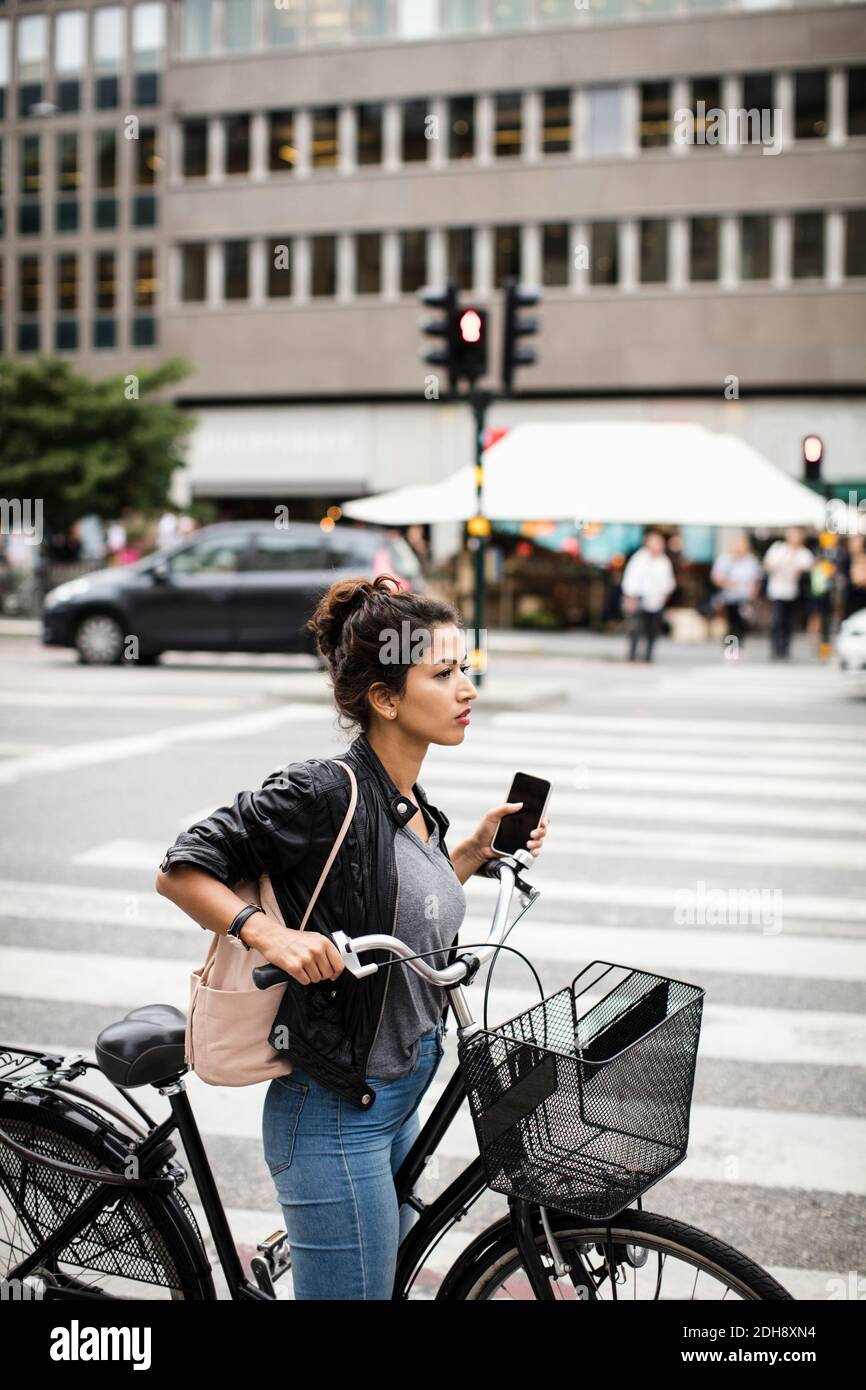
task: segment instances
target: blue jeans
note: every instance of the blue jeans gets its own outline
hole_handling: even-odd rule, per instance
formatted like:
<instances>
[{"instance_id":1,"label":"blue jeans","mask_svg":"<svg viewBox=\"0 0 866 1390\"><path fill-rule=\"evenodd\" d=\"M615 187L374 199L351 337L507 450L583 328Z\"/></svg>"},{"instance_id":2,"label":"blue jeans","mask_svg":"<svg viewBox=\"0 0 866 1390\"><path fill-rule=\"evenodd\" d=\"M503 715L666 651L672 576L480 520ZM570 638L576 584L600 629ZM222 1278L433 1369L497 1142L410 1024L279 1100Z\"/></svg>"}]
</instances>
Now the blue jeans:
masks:
<instances>
[{"instance_id":1,"label":"blue jeans","mask_svg":"<svg viewBox=\"0 0 866 1390\"><path fill-rule=\"evenodd\" d=\"M390 1300L392 1293L399 1245L419 1215L409 1204L398 1209L394 1176L420 1131L419 1105L433 1078L444 1053L442 1020L421 1038L415 1068L395 1081L367 1077L377 1096L369 1112L347 1101L296 1065L291 1074L272 1079L266 1092L262 1118L263 1154L275 1184L291 1249L295 1300Z\"/></svg>"}]
</instances>

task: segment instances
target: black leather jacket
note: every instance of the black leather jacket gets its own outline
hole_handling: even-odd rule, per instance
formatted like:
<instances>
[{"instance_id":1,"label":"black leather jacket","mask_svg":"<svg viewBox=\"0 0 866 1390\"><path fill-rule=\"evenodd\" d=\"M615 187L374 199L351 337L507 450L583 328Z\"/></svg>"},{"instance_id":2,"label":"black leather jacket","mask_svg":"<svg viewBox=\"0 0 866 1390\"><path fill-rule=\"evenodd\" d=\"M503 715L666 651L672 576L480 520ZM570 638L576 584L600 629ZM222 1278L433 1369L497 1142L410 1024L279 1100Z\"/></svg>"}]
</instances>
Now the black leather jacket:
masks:
<instances>
[{"instance_id":1,"label":"black leather jacket","mask_svg":"<svg viewBox=\"0 0 866 1390\"><path fill-rule=\"evenodd\" d=\"M211 873L228 886L268 873L286 924L297 930L348 809L351 787L345 770L326 758L291 763L269 775L258 790L239 792L234 801L179 835L159 866L166 872L176 863L190 863ZM402 795L362 731L339 757L353 767L358 785L358 800L351 823L305 928L329 934L338 929L350 936L394 932L397 886L394 835L423 805L438 824L441 850L451 862L445 842L449 819L428 801L420 782L413 785L416 803ZM337 978L305 986L290 978L268 1038L317 1080L362 1109L373 1106L376 1093L366 1080L366 1065L380 1025L391 971L410 967L397 965L359 980L345 968ZM476 870L483 877L497 876L495 859ZM365 953L364 961L394 959L387 951ZM443 1015L447 1008L447 994L443 990ZM453 942L448 961L457 955Z\"/></svg>"}]
</instances>

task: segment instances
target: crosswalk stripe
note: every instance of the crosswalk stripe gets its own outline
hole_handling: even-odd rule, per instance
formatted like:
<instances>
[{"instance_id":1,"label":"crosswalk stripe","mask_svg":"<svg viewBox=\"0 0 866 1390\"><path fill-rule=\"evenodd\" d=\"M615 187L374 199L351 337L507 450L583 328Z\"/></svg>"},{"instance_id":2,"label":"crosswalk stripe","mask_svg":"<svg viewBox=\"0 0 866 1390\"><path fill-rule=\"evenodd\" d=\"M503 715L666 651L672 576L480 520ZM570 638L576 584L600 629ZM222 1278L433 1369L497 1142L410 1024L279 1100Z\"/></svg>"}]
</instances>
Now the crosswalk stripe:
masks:
<instances>
[{"instance_id":1,"label":"crosswalk stripe","mask_svg":"<svg viewBox=\"0 0 866 1390\"><path fill-rule=\"evenodd\" d=\"M566 786L577 777L587 791L620 789L631 792L661 792L666 796L683 793L717 799L730 796L770 801L779 798L797 797L832 802L866 803L866 783L837 780L829 772L823 780L791 777L785 775L753 777L732 769L730 774L679 773L671 771L618 769L606 766L587 768L578 763L571 764L569 750L563 749L558 764L535 764L539 773L546 769L560 773L562 781L558 786ZM489 786L497 791L504 787L503 800L508 790L502 772L483 760L462 759L447 770L447 777L453 785ZM561 794L554 780L550 808ZM421 784L426 788L428 779Z\"/></svg>"},{"instance_id":2,"label":"crosswalk stripe","mask_svg":"<svg viewBox=\"0 0 866 1390\"><path fill-rule=\"evenodd\" d=\"M779 774L779 758L754 755L734 757L731 752L715 750L718 755L712 757L707 749L703 757L695 752L623 749L621 745L607 747L569 741L567 748L527 739L521 741L519 752L484 740L473 740L457 752L437 750L428 755L424 765L427 776L431 769L445 773L452 765L478 767L501 764L513 767L517 755L524 761L531 757L538 776L563 769L563 761L566 756L572 767L656 771L666 777L669 772L711 774L729 774L741 762L746 764L751 775L765 774L771 791ZM844 763L827 759L793 756L784 759L785 774L808 780L812 778L845 782L861 779L866 771L866 756L860 758L848 757Z\"/></svg>"},{"instance_id":3,"label":"crosswalk stripe","mask_svg":"<svg viewBox=\"0 0 866 1390\"><path fill-rule=\"evenodd\" d=\"M677 737L681 734L696 734L714 743L719 736L744 737L757 737L771 741L783 738L803 740L807 746L815 742L839 744L840 752L862 743L864 732L862 724L821 724L781 720L765 721L619 715L605 715L535 711L503 711L490 713L489 722L494 729L518 729L522 734L549 730L582 732L599 731L618 733L636 732Z\"/></svg>"}]
</instances>

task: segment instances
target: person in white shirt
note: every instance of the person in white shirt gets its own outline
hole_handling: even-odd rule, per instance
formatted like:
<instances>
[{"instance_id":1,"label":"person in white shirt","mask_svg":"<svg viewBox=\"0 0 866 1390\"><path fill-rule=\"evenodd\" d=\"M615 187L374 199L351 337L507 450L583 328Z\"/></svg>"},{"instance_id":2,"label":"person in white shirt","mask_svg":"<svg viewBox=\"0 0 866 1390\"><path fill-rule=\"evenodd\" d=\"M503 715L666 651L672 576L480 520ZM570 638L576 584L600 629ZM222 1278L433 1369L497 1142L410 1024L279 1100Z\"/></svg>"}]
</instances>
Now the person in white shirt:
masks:
<instances>
[{"instance_id":1,"label":"person in white shirt","mask_svg":"<svg viewBox=\"0 0 866 1390\"><path fill-rule=\"evenodd\" d=\"M788 658L794 615L798 600L800 576L812 569L815 559L814 555L804 544L803 532L798 528L789 528L785 534L785 541L777 540L769 548L764 557L763 565L768 574L767 595L772 607L771 630L771 653L774 658Z\"/></svg>"},{"instance_id":2,"label":"person in white shirt","mask_svg":"<svg viewBox=\"0 0 866 1390\"><path fill-rule=\"evenodd\" d=\"M656 530L645 533L643 546L630 558L624 570L622 582L623 606L632 618L628 660L637 660L637 651L641 635L645 641L645 661L651 662L661 613L676 584L673 568L665 549L664 537Z\"/></svg>"},{"instance_id":3,"label":"person in white shirt","mask_svg":"<svg viewBox=\"0 0 866 1390\"><path fill-rule=\"evenodd\" d=\"M719 597L724 607L727 625L727 633L735 637L739 645L743 644L748 622L748 606L759 592L761 573L760 563L752 551L747 537L740 537L733 542L728 551L717 557L711 571L712 582L720 587Z\"/></svg>"}]
</instances>

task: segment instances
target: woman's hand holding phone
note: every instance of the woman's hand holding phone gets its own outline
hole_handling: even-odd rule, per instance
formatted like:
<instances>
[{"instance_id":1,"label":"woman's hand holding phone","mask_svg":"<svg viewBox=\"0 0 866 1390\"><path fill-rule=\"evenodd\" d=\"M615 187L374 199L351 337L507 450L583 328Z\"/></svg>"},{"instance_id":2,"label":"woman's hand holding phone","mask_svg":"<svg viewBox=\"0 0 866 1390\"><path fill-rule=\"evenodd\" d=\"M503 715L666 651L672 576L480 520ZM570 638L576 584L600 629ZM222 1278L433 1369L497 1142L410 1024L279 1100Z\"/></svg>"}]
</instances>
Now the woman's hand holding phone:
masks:
<instances>
[{"instance_id":1,"label":"woman's hand holding phone","mask_svg":"<svg viewBox=\"0 0 866 1390\"><path fill-rule=\"evenodd\" d=\"M519 811L523 804L521 801L503 803L489 810L482 819L470 839L473 849L481 863L500 857L499 853L491 847L502 818ZM544 815L539 826L532 830L526 845L533 857L537 857L547 832L549 817Z\"/></svg>"}]
</instances>

